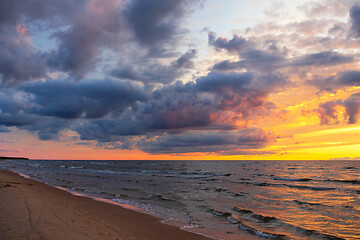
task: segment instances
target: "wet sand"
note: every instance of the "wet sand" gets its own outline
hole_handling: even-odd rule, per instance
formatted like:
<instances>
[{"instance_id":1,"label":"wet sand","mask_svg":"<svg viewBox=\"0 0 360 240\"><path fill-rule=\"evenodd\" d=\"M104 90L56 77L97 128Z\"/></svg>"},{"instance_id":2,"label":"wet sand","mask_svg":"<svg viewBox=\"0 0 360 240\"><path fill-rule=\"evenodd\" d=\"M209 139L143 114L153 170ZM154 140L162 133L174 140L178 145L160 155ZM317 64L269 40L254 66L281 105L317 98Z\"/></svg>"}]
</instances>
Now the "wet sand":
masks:
<instances>
[{"instance_id":1,"label":"wet sand","mask_svg":"<svg viewBox=\"0 0 360 240\"><path fill-rule=\"evenodd\" d=\"M210 239L202 236L184 231L176 227L161 223L159 218L127 209L108 203L96 201L90 198L73 195L65 191L52 187L40 182L25 178L15 173L8 171L0 170L0 240L47 239L55 240L74 239L78 240L93 239L119 240L132 239L165 240L189 239L200 240Z\"/></svg>"}]
</instances>

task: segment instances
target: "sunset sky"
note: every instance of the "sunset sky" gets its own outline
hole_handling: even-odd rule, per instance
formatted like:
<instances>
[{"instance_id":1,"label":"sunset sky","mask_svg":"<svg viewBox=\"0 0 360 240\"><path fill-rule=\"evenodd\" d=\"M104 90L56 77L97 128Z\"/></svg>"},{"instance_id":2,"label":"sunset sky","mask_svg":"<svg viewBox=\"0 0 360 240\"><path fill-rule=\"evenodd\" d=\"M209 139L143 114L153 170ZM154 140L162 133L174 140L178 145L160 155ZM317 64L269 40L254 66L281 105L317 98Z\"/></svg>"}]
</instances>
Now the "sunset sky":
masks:
<instances>
[{"instance_id":1,"label":"sunset sky","mask_svg":"<svg viewBox=\"0 0 360 240\"><path fill-rule=\"evenodd\" d=\"M360 5L354 0L321 0L317 1L273 0L20 0L1 0L0 8L0 156L24 156L35 159L229 159L296 160L360 159L360 125L358 119L360 111Z\"/></svg>"}]
</instances>

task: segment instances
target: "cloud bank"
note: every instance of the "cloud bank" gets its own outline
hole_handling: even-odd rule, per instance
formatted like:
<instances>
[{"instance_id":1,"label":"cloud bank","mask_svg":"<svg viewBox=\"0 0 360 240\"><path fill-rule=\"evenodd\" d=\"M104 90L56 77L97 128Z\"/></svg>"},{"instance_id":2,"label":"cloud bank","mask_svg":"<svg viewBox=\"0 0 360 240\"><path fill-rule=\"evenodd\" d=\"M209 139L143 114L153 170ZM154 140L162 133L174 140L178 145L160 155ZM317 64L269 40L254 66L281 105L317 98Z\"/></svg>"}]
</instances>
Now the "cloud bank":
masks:
<instances>
[{"instance_id":1,"label":"cloud bank","mask_svg":"<svg viewBox=\"0 0 360 240\"><path fill-rule=\"evenodd\" d=\"M283 120L288 111L277 104L276 94L283 93L290 89L309 87L316 89L318 96L360 86L360 72L356 70L358 55L354 49L358 47L360 32L360 6L351 2L341 5L341 16L347 16L346 22L335 19L293 22L285 24L261 23L244 31L237 31L229 38L209 30L204 35L205 42L190 37L187 21L207 1L171 0L75 0L39 0L19 1L5 0L0 2L0 133L10 133L14 127L32 132L42 140L59 140L63 133L71 130L85 146L94 142L97 147L112 149L134 149L153 154L208 153L222 155L274 154L264 149L275 142L279 137L270 126L272 121ZM322 125L338 123L343 119L349 124L357 123L360 109L360 92L342 99L321 102L315 111ZM306 14L318 13L329 16L329 7L314 3L300 8ZM212 54L208 60L204 56L204 52Z\"/></svg>"}]
</instances>

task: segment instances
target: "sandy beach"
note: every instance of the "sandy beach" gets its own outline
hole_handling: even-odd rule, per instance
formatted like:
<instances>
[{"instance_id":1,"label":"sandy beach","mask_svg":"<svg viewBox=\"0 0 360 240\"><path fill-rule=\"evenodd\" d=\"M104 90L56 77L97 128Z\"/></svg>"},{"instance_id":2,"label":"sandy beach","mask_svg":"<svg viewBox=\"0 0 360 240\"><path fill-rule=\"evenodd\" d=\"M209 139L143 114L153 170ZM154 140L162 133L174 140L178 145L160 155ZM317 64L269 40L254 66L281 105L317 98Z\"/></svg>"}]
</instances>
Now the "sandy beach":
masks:
<instances>
[{"instance_id":1,"label":"sandy beach","mask_svg":"<svg viewBox=\"0 0 360 240\"><path fill-rule=\"evenodd\" d=\"M78 240L87 239L104 239L108 240L137 239L171 240L182 239L197 239L195 240L210 239L205 237L184 231L176 227L161 223L159 218L127 209L108 203L96 201L90 198L72 195L72 194L37 181L25 178L15 173L8 171L0 170L0 240L46 239L57 240L74 239Z\"/></svg>"}]
</instances>

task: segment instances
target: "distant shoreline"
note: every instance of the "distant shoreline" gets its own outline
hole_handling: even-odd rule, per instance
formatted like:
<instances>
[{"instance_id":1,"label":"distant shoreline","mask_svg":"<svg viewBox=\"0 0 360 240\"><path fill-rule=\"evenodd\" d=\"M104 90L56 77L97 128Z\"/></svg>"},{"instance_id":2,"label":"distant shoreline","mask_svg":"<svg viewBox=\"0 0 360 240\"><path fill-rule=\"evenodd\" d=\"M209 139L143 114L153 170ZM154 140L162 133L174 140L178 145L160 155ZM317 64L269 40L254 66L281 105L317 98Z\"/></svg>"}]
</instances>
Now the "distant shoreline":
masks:
<instances>
[{"instance_id":1,"label":"distant shoreline","mask_svg":"<svg viewBox=\"0 0 360 240\"><path fill-rule=\"evenodd\" d=\"M22 157L0 157L0 160L30 160L28 158Z\"/></svg>"}]
</instances>

